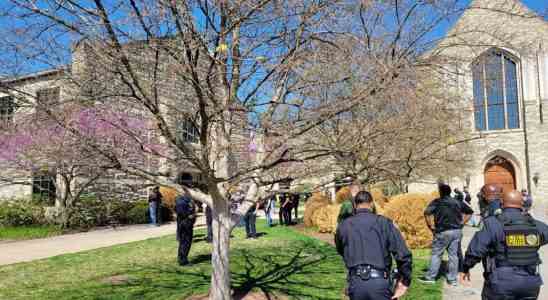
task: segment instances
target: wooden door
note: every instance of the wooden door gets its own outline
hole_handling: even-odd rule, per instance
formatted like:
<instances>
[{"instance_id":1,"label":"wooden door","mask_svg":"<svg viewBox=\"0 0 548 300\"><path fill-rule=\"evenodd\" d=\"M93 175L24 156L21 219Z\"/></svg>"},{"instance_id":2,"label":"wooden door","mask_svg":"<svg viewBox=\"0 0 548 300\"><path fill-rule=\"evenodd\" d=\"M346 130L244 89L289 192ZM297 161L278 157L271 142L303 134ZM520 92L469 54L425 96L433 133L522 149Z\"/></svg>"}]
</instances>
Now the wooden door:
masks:
<instances>
[{"instance_id":1,"label":"wooden door","mask_svg":"<svg viewBox=\"0 0 548 300\"><path fill-rule=\"evenodd\" d=\"M499 157L496 157L489 162L486 167L484 176L485 178L485 184L496 184L502 187L504 192L510 191L516 189L515 173L514 168L510 162L503 158Z\"/></svg>"}]
</instances>

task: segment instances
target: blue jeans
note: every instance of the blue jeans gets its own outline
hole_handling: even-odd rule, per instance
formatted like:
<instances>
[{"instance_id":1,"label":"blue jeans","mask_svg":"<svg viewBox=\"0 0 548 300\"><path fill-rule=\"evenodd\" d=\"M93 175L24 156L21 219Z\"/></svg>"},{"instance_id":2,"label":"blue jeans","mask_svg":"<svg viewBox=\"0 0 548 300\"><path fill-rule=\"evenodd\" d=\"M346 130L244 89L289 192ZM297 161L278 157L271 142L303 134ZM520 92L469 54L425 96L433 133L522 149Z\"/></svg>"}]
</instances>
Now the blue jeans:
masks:
<instances>
[{"instance_id":1,"label":"blue jeans","mask_svg":"<svg viewBox=\"0 0 548 300\"><path fill-rule=\"evenodd\" d=\"M256 216L255 212L249 212L244 216L244 220L246 232L246 236L249 237L254 237L257 235L256 232Z\"/></svg>"},{"instance_id":2,"label":"blue jeans","mask_svg":"<svg viewBox=\"0 0 548 300\"><path fill-rule=\"evenodd\" d=\"M443 252L444 253L446 249L448 253L448 272L446 276L447 281L452 283L457 281L459 261L458 254L458 250L462 236L462 229L456 229L454 230L448 230L435 234L432 246L432 251L430 267L425 276L428 279L435 280L438 274L442 259Z\"/></svg>"},{"instance_id":3,"label":"blue jeans","mask_svg":"<svg viewBox=\"0 0 548 300\"><path fill-rule=\"evenodd\" d=\"M157 224L157 216L158 206L158 202L154 201L150 202L149 203L149 212L151 224Z\"/></svg>"},{"instance_id":4,"label":"blue jeans","mask_svg":"<svg viewBox=\"0 0 548 300\"><path fill-rule=\"evenodd\" d=\"M273 213L275 208L275 204L273 201L270 206L265 208L265 215L267 220L267 224L270 228L273 224L272 213Z\"/></svg>"}]
</instances>

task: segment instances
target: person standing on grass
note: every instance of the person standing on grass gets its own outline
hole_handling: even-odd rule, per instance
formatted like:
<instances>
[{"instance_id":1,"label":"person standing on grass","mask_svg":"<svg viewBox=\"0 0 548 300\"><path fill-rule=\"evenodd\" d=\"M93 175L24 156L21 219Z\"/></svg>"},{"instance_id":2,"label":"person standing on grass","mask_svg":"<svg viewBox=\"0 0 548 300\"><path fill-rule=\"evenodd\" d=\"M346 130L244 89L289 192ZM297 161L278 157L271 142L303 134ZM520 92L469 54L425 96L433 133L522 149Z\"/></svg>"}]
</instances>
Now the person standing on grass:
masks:
<instances>
[{"instance_id":1,"label":"person standing on grass","mask_svg":"<svg viewBox=\"0 0 548 300\"><path fill-rule=\"evenodd\" d=\"M379 300L396 299L402 297L406 292L411 283L412 265L412 254L407 247L400 232L389 218L374 214L372 210L374 205L373 199L370 193L365 191L360 191L355 197L354 202L356 207L354 215L347 218L338 226L335 237L336 251L342 256L348 271L348 295L351 300ZM395 259L400 276L396 284L396 288L393 295L389 276L392 266L393 259Z\"/></svg>"},{"instance_id":2,"label":"person standing on grass","mask_svg":"<svg viewBox=\"0 0 548 300\"><path fill-rule=\"evenodd\" d=\"M160 188L157 186L153 188L152 192L149 196L149 212L151 224L152 225L160 226L160 210L162 199L162 195L160 192Z\"/></svg>"},{"instance_id":3,"label":"person standing on grass","mask_svg":"<svg viewBox=\"0 0 548 300\"><path fill-rule=\"evenodd\" d=\"M189 265L188 254L189 254L193 239L193 229L196 218L196 210L193 202L189 196L185 195L183 196L178 196L176 199L176 204L175 208L177 216L177 229L176 233L177 239L179 243L178 252L178 259L179 265L184 266Z\"/></svg>"},{"instance_id":4,"label":"person standing on grass","mask_svg":"<svg viewBox=\"0 0 548 300\"><path fill-rule=\"evenodd\" d=\"M361 187L359 181L355 181L349 186L350 192L350 198L347 199L342 203L337 220L337 224L339 224L347 218L353 215L354 213L354 206L352 200L352 198L356 196L357 194L361 189Z\"/></svg>"},{"instance_id":5,"label":"person standing on grass","mask_svg":"<svg viewBox=\"0 0 548 300\"><path fill-rule=\"evenodd\" d=\"M447 280L450 285L454 286L458 285L458 280L459 254L458 248L461 242L463 224L467 222L474 212L462 201L457 200L451 197L451 186L441 183L439 187L440 198L433 200L426 208L424 214L425 220L428 227L434 235L434 239L432 245L432 250L430 267L426 274L418 280L424 283L435 283L441 263L443 254L447 249L448 255L448 269ZM434 216L435 227L431 226L429 217Z\"/></svg>"},{"instance_id":6,"label":"person standing on grass","mask_svg":"<svg viewBox=\"0 0 548 300\"><path fill-rule=\"evenodd\" d=\"M207 232L206 241L208 243L212 243L213 239L212 220L212 210L208 204L206 207L205 213L206 219Z\"/></svg>"},{"instance_id":7,"label":"person standing on grass","mask_svg":"<svg viewBox=\"0 0 548 300\"><path fill-rule=\"evenodd\" d=\"M284 199L284 203L282 205L283 211L282 216L284 220L284 224L287 226L293 225L292 224L291 215L292 205L292 201L291 196L289 193L285 193Z\"/></svg>"},{"instance_id":8,"label":"person standing on grass","mask_svg":"<svg viewBox=\"0 0 548 300\"><path fill-rule=\"evenodd\" d=\"M256 212L259 207L260 203L255 203L247 212L244 217L245 228L246 230L246 238L249 239L255 239L257 238L256 227Z\"/></svg>"},{"instance_id":9,"label":"person standing on grass","mask_svg":"<svg viewBox=\"0 0 548 300\"><path fill-rule=\"evenodd\" d=\"M273 225L272 215L274 211L275 207L276 197L275 195L271 197L269 197L264 206L263 209L265 213L266 218L268 227L272 227Z\"/></svg>"},{"instance_id":10,"label":"person standing on grass","mask_svg":"<svg viewBox=\"0 0 548 300\"><path fill-rule=\"evenodd\" d=\"M299 219L298 214L298 210L300 199L300 195L299 193L295 193L294 195L293 193L293 199L292 204L295 214L295 221L297 224Z\"/></svg>"}]
</instances>

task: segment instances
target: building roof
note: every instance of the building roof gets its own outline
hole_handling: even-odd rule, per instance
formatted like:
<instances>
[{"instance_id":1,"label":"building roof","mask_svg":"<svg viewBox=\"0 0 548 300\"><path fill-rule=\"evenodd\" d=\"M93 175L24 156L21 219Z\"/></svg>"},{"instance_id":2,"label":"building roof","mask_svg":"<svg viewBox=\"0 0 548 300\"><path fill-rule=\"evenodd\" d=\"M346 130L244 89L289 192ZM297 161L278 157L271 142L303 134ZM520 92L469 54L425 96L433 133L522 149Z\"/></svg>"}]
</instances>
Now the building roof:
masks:
<instances>
[{"instance_id":1,"label":"building roof","mask_svg":"<svg viewBox=\"0 0 548 300\"><path fill-rule=\"evenodd\" d=\"M56 69L51 69L23 75L14 77L0 77L0 83L5 84L18 84L30 81L42 79L53 76L62 75L63 75L66 70L66 68L58 68Z\"/></svg>"}]
</instances>

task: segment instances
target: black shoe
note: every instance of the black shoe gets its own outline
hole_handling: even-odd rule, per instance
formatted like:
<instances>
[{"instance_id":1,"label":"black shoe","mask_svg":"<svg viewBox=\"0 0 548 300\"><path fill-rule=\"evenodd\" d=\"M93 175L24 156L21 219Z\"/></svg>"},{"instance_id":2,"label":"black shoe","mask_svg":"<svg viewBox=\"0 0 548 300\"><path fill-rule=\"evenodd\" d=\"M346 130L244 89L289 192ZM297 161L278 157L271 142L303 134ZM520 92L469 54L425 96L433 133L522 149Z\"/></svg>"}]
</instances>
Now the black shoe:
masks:
<instances>
[{"instance_id":1,"label":"black shoe","mask_svg":"<svg viewBox=\"0 0 548 300\"><path fill-rule=\"evenodd\" d=\"M189 266L192 264L188 261L180 261L179 264L181 266Z\"/></svg>"}]
</instances>

